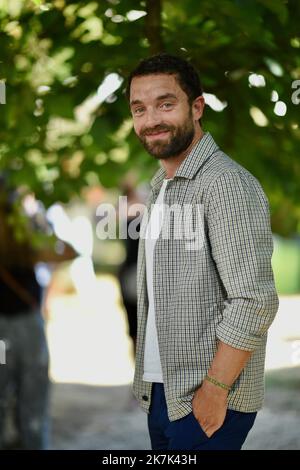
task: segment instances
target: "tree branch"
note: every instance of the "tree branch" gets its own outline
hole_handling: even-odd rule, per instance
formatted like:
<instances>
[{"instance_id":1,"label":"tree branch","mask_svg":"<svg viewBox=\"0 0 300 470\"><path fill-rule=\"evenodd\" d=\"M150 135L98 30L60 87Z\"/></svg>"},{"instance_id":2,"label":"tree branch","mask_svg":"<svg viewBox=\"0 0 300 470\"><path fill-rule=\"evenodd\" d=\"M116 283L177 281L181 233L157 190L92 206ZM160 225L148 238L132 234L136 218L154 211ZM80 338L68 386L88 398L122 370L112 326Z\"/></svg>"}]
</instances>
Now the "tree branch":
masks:
<instances>
[{"instance_id":1,"label":"tree branch","mask_svg":"<svg viewBox=\"0 0 300 470\"><path fill-rule=\"evenodd\" d=\"M146 9L147 15L145 19L145 35L149 42L150 46L150 52L152 55L163 51L163 43L161 33L161 18L162 0L146 0Z\"/></svg>"}]
</instances>

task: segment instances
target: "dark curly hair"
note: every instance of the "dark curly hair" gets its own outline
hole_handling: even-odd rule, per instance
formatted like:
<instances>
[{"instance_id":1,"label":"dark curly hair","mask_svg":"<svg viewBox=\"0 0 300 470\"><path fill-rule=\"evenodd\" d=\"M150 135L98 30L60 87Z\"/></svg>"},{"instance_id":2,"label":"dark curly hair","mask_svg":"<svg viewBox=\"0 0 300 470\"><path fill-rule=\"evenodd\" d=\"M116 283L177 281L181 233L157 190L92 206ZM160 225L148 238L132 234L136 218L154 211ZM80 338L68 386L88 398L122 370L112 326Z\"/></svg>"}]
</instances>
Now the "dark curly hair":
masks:
<instances>
[{"instance_id":1,"label":"dark curly hair","mask_svg":"<svg viewBox=\"0 0 300 470\"><path fill-rule=\"evenodd\" d=\"M131 81L134 77L155 74L167 74L174 75L183 91L187 94L188 100L190 105L198 96L204 94L199 76L195 68L188 62L184 59L167 53L161 53L142 60L134 70L130 74L127 81L126 92L126 96L129 101Z\"/></svg>"}]
</instances>

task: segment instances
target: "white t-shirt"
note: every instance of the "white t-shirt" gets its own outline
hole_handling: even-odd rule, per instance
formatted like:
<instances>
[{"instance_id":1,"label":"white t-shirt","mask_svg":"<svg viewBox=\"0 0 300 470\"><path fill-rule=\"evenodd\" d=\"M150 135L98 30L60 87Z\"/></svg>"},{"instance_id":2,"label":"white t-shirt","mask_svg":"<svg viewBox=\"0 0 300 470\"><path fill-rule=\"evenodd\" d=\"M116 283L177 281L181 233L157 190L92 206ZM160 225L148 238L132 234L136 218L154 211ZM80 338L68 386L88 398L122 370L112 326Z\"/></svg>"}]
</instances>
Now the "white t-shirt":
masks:
<instances>
[{"instance_id":1,"label":"white t-shirt","mask_svg":"<svg viewBox=\"0 0 300 470\"><path fill-rule=\"evenodd\" d=\"M171 179L164 179L158 196L152 209L150 219L146 228L145 243L146 271L147 286L149 306L148 312L145 343L144 360L144 371L143 380L149 382L158 382L163 383L162 371L159 350L157 332L155 318L155 312L153 286L153 257L155 245L162 228L163 218L163 211L164 195L167 184Z\"/></svg>"}]
</instances>

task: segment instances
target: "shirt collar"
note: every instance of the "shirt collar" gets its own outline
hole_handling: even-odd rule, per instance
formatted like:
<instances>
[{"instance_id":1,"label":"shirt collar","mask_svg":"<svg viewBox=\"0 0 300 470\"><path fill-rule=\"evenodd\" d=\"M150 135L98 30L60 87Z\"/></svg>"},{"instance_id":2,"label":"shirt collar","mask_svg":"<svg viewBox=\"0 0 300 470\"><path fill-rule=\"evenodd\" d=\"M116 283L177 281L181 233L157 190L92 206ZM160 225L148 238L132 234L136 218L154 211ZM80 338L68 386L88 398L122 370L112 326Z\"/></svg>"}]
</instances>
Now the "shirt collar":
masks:
<instances>
[{"instance_id":1,"label":"shirt collar","mask_svg":"<svg viewBox=\"0 0 300 470\"><path fill-rule=\"evenodd\" d=\"M196 143L192 148L186 157L177 169L175 173L174 178L181 177L185 178L192 179L203 164L207 159L212 154L219 149L213 138L209 132L205 132L203 136ZM153 188L161 184L163 180L166 176L166 172L164 168L160 167L153 177L150 183Z\"/></svg>"}]
</instances>

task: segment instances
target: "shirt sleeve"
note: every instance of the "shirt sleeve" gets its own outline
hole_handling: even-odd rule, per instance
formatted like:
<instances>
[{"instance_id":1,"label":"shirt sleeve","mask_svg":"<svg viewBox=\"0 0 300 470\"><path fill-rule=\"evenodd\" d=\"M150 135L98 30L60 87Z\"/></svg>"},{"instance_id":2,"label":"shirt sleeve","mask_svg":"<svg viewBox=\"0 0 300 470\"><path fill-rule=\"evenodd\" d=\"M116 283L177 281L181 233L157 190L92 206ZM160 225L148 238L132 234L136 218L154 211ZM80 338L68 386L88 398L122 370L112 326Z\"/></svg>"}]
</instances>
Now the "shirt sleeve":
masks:
<instances>
[{"instance_id":1,"label":"shirt sleeve","mask_svg":"<svg viewBox=\"0 0 300 470\"><path fill-rule=\"evenodd\" d=\"M258 348L264 339L278 309L278 298L275 287L271 261L273 245L268 201L259 183L252 175L236 170L232 170L224 173L215 181L209 195L208 214L208 228L212 254L222 283L227 295L224 305L223 318L217 328L217 338L224 343L241 350L252 351Z\"/></svg>"}]
</instances>

